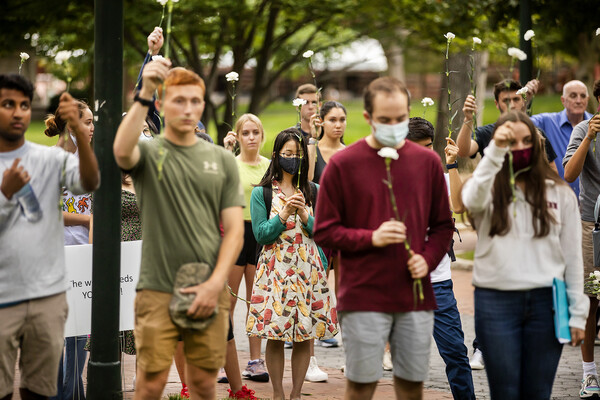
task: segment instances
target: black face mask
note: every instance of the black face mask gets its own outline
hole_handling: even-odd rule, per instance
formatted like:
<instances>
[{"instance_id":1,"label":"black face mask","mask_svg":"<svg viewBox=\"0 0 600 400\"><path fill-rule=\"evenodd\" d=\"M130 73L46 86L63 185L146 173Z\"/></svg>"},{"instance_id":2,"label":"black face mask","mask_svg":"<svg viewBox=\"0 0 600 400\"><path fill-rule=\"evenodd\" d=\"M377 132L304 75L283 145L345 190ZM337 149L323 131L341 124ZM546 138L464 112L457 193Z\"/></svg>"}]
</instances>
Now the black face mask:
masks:
<instances>
[{"instance_id":1,"label":"black face mask","mask_svg":"<svg viewBox=\"0 0 600 400\"><path fill-rule=\"evenodd\" d=\"M282 169L286 172L292 175L296 175L298 172L300 165L301 159L297 158L286 158L279 155L279 163Z\"/></svg>"}]
</instances>

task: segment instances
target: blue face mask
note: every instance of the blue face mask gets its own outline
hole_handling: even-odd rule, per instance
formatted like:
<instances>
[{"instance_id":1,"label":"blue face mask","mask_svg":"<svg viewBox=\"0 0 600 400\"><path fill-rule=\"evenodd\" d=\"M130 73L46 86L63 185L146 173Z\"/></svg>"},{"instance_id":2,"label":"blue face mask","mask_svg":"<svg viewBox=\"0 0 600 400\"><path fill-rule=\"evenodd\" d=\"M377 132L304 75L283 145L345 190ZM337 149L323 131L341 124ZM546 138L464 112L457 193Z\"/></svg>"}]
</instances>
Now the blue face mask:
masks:
<instances>
[{"instance_id":1,"label":"blue face mask","mask_svg":"<svg viewBox=\"0 0 600 400\"><path fill-rule=\"evenodd\" d=\"M377 141L384 146L394 148L404 140L405 140L408 134L409 130L408 126L410 121L408 120L395 124L384 124L380 123L372 122L374 131L374 136Z\"/></svg>"}]
</instances>

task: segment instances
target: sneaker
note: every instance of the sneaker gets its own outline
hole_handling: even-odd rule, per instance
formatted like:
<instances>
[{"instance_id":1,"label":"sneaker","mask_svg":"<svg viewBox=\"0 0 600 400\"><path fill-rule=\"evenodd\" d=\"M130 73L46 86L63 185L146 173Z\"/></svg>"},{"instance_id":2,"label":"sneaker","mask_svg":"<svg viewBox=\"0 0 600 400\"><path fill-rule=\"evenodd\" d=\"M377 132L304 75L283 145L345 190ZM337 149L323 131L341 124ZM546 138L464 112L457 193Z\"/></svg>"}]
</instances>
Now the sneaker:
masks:
<instances>
[{"instance_id":1,"label":"sneaker","mask_svg":"<svg viewBox=\"0 0 600 400\"><path fill-rule=\"evenodd\" d=\"M183 385L182 389L180 393L182 398L190 398L189 391L188 392L188 388L185 384L181 384Z\"/></svg>"},{"instance_id":2,"label":"sneaker","mask_svg":"<svg viewBox=\"0 0 600 400\"><path fill-rule=\"evenodd\" d=\"M335 338L331 338L331 339L320 340L318 341L318 345L319 345L326 348L332 348L337 347L339 346L338 342Z\"/></svg>"},{"instance_id":3,"label":"sneaker","mask_svg":"<svg viewBox=\"0 0 600 400\"><path fill-rule=\"evenodd\" d=\"M242 374L245 378L253 381L262 382L269 382L269 375L265 367L264 360L260 359L255 361L249 361L247 366L245 370Z\"/></svg>"},{"instance_id":4,"label":"sneaker","mask_svg":"<svg viewBox=\"0 0 600 400\"><path fill-rule=\"evenodd\" d=\"M217 383L229 383L227 376L225 372L224 368L220 368L217 378Z\"/></svg>"},{"instance_id":5,"label":"sneaker","mask_svg":"<svg viewBox=\"0 0 600 400\"><path fill-rule=\"evenodd\" d=\"M289 349L291 349L293 347L293 343L291 342L287 342L287 340L284 344L284 348Z\"/></svg>"},{"instance_id":6,"label":"sneaker","mask_svg":"<svg viewBox=\"0 0 600 400\"><path fill-rule=\"evenodd\" d=\"M600 386L598 381L598 377L595 375L588 375L581 381L581 389L579 395L581 399L600 398Z\"/></svg>"},{"instance_id":7,"label":"sneaker","mask_svg":"<svg viewBox=\"0 0 600 400\"><path fill-rule=\"evenodd\" d=\"M258 400L258 398L254 396L255 392L256 391L249 389L245 384L242 388L235 393L230 389L228 389L229 397L229 399L235 399L254 400Z\"/></svg>"},{"instance_id":8,"label":"sneaker","mask_svg":"<svg viewBox=\"0 0 600 400\"><path fill-rule=\"evenodd\" d=\"M328 374L320 369L318 366L316 357L312 356L311 355L308 369L306 373L305 380L312 382L325 382L328 378Z\"/></svg>"},{"instance_id":9,"label":"sneaker","mask_svg":"<svg viewBox=\"0 0 600 400\"><path fill-rule=\"evenodd\" d=\"M391 352L386 350L384 353L382 366L384 371L392 371L393 369L393 365L392 361Z\"/></svg>"},{"instance_id":10,"label":"sneaker","mask_svg":"<svg viewBox=\"0 0 600 400\"><path fill-rule=\"evenodd\" d=\"M472 370L481 370L485 368L483 357L481 350L477 349L475 349L474 353L470 361L470 366Z\"/></svg>"}]
</instances>

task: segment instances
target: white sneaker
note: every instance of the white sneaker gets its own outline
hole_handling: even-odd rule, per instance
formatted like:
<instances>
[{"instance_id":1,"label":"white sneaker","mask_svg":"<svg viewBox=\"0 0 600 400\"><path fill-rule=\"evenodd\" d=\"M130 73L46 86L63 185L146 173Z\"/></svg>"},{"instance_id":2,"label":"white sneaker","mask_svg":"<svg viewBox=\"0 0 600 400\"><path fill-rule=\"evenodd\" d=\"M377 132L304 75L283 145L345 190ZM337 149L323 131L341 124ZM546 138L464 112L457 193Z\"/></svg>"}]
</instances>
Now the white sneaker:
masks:
<instances>
[{"instance_id":1,"label":"white sneaker","mask_svg":"<svg viewBox=\"0 0 600 400\"><path fill-rule=\"evenodd\" d=\"M392 361L391 352L386 350L384 353L382 366L384 371L392 371L393 369L393 365Z\"/></svg>"},{"instance_id":2,"label":"white sneaker","mask_svg":"<svg viewBox=\"0 0 600 400\"><path fill-rule=\"evenodd\" d=\"M470 361L470 366L472 370L481 370L485 368L483 357L481 350L477 349L475 349L474 353Z\"/></svg>"},{"instance_id":3,"label":"white sneaker","mask_svg":"<svg viewBox=\"0 0 600 400\"><path fill-rule=\"evenodd\" d=\"M328 380L328 374L320 369L318 366L316 357L312 356L310 358L310 363L306 374L305 379L310 382L323 382Z\"/></svg>"}]
</instances>

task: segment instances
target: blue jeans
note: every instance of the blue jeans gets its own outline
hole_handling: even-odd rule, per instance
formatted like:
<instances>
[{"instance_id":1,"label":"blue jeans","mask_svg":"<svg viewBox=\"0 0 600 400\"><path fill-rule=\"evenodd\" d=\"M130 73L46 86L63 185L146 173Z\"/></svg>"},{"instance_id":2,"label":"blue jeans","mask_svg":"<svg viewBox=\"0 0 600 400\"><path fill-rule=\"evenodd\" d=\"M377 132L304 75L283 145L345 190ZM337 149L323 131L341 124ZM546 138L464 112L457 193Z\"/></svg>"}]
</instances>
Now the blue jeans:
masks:
<instances>
[{"instance_id":1,"label":"blue jeans","mask_svg":"<svg viewBox=\"0 0 600 400\"><path fill-rule=\"evenodd\" d=\"M51 400L85 400L85 392L82 377L84 367L87 356L87 352L84 348L87 340L87 336L79 336L75 337L69 337L65 338L65 353L61 358L59 367L58 384L58 392L56 396L49 399ZM66 356L66 363L63 362Z\"/></svg>"},{"instance_id":2,"label":"blue jeans","mask_svg":"<svg viewBox=\"0 0 600 400\"><path fill-rule=\"evenodd\" d=\"M504 291L475 288L475 330L482 349L492 399L512 400L517 399L549 399L562 350L562 346L555 337L553 315L552 288L541 288L523 291Z\"/></svg>"},{"instance_id":3,"label":"blue jeans","mask_svg":"<svg viewBox=\"0 0 600 400\"><path fill-rule=\"evenodd\" d=\"M446 373L448 380L454 399L474 400L475 398L471 369L469 363L467 348L464 343L464 334L462 330L461 321L453 291L453 284L452 279L432 284L438 308L434 313L434 323L433 336L437 346L440 355L443 359L446 365Z\"/></svg>"}]
</instances>

